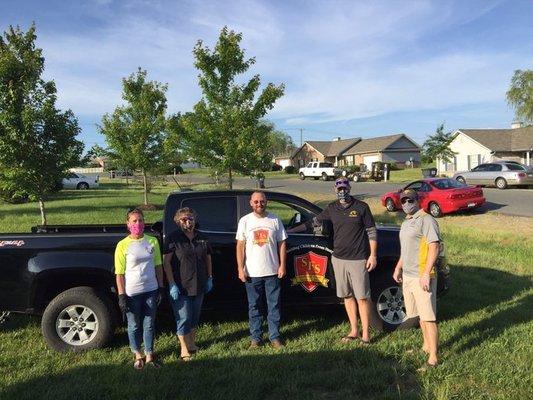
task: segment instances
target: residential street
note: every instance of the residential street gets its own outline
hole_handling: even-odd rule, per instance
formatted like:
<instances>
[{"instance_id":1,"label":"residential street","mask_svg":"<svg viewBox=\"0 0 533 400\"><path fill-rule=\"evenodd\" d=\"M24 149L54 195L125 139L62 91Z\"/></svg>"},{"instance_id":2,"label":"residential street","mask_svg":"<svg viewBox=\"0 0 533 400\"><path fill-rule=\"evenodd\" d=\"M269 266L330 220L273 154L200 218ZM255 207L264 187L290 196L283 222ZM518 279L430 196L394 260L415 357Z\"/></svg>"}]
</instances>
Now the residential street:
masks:
<instances>
[{"instance_id":1,"label":"residential street","mask_svg":"<svg viewBox=\"0 0 533 400\"><path fill-rule=\"evenodd\" d=\"M489 210L509 215L526 216L533 217L533 189L519 189L513 188L504 190L500 190L495 188L483 188L484 193L487 200L485 207ZM333 185L331 181L326 182L319 180L307 179L302 181L295 177L294 178L274 179L266 179L266 190L270 190L291 193L302 193L309 192L322 193L326 194L331 193L333 199ZM391 183L360 182L358 183L352 183L352 193L363 196L365 198L379 197L386 192L399 189L407 184ZM185 174L178 177L179 181L190 183L212 183L212 178L202 175ZM255 182L248 178L239 177L235 179L235 188L255 188Z\"/></svg>"}]
</instances>

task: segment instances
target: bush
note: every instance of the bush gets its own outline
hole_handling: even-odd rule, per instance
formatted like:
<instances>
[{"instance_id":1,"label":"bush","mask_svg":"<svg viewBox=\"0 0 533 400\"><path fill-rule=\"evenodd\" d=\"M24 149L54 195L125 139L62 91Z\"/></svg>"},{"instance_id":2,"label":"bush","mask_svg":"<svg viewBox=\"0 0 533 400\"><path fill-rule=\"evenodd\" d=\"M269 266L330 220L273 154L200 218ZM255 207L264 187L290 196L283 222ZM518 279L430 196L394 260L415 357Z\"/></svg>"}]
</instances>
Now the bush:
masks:
<instances>
[{"instance_id":1,"label":"bush","mask_svg":"<svg viewBox=\"0 0 533 400\"><path fill-rule=\"evenodd\" d=\"M271 171L280 171L284 168L280 165L275 163L273 163L271 169Z\"/></svg>"},{"instance_id":2,"label":"bush","mask_svg":"<svg viewBox=\"0 0 533 400\"><path fill-rule=\"evenodd\" d=\"M389 170L392 171L398 171L403 169L404 168L400 168L396 163L390 163L390 167Z\"/></svg>"},{"instance_id":3,"label":"bush","mask_svg":"<svg viewBox=\"0 0 533 400\"><path fill-rule=\"evenodd\" d=\"M358 165L350 165L348 166L344 166L343 169L348 173L346 174L350 174L361 171L360 170L360 166Z\"/></svg>"},{"instance_id":4,"label":"bush","mask_svg":"<svg viewBox=\"0 0 533 400\"><path fill-rule=\"evenodd\" d=\"M295 167L293 166L287 166L286 168L285 166L285 170L284 168L285 173L290 174L295 174L297 172Z\"/></svg>"}]
</instances>

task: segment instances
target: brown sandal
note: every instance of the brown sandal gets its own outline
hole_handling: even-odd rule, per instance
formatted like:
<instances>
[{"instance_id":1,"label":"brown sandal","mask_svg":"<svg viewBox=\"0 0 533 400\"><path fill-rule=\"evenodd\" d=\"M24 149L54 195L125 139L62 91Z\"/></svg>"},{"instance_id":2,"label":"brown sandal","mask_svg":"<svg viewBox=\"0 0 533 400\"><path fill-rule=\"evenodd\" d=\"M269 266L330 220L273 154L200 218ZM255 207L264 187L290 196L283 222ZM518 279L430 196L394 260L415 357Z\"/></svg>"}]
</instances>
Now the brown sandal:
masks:
<instances>
[{"instance_id":1,"label":"brown sandal","mask_svg":"<svg viewBox=\"0 0 533 400\"><path fill-rule=\"evenodd\" d=\"M138 370L142 370L144 367L145 363L143 358L136 358L133 365L134 369Z\"/></svg>"}]
</instances>

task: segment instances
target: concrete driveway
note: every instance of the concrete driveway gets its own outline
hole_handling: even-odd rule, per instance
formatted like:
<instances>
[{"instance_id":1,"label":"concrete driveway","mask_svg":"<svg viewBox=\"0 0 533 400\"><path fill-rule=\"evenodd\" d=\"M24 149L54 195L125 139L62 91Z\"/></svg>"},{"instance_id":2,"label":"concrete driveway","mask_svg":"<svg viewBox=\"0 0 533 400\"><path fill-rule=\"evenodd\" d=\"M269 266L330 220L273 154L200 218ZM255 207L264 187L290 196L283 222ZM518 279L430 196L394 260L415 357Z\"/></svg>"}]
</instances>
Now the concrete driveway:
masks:
<instances>
[{"instance_id":1,"label":"concrete driveway","mask_svg":"<svg viewBox=\"0 0 533 400\"><path fill-rule=\"evenodd\" d=\"M533 189L521 189L512 188L504 190L500 190L495 188L483 188L484 193L487 200L485 209L509 215L524 216L533 217ZM310 192L327 194L331 194L333 200L333 181L326 182L319 180L307 179L303 181L296 178L290 178L278 179L272 178L266 180L266 189L276 191L287 193L297 193ZM366 198L379 197L388 191L397 190L407 185L407 184L375 182L360 182L358 183L352 183L352 193L362 196ZM213 181L208 177L190 174L180 176L180 180L197 183L209 183ZM239 177L235 179L235 188L251 189L255 188L255 182L249 178Z\"/></svg>"}]
</instances>

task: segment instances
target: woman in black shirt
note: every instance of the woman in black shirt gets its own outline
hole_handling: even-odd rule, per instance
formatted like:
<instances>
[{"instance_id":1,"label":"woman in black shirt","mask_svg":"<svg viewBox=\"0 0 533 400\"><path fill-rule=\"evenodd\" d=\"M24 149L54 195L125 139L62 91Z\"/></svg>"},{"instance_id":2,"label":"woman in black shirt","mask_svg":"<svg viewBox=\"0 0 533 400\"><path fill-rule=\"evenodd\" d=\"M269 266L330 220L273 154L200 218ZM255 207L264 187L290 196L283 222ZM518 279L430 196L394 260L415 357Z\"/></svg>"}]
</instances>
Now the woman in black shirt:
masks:
<instances>
[{"instance_id":1,"label":"woman in black shirt","mask_svg":"<svg viewBox=\"0 0 533 400\"><path fill-rule=\"evenodd\" d=\"M185 361L189 361L191 357L198 349L195 342L195 337L204 295L212 289L213 285L211 255L212 251L206 237L201 234L196 228L196 213L191 209L186 207L178 210L173 219L180 229L170 234L167 238L165 245L164 268L169 284L171 302L177 326L177 333L181 350L180 358Z\"/></svg>"}]
</instances>

